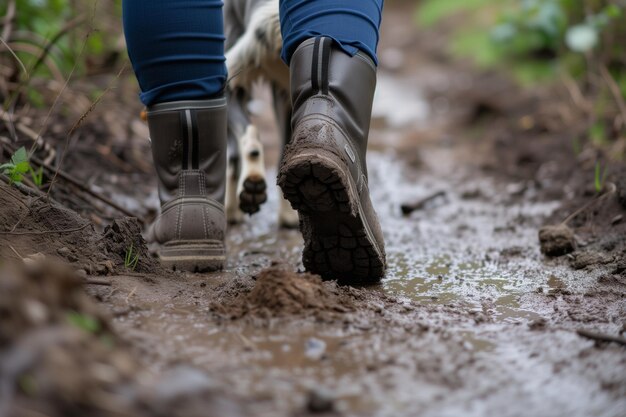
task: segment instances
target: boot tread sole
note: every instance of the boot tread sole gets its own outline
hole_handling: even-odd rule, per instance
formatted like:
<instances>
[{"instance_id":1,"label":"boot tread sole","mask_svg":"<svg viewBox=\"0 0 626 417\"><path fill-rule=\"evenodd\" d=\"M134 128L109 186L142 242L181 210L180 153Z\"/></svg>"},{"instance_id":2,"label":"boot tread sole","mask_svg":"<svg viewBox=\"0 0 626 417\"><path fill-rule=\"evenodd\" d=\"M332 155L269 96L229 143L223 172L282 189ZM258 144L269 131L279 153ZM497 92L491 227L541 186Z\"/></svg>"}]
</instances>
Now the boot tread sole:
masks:
<instances>
[{"instance_id":1,"label":"boot tread sole","mask_svg":"<svg viewBox=\"0 0 626 417\"><path fill-rule=\"evenodd\" d=\"M314 152L303 152L285 162L279 179L279 183L287 200L299 212L305 245L303 253L303 263L306 269L328 279L337 279L340 283L359 284L369 284L377 282L384 274L384 259L369 229L362 211L355 184L347 168L342 169L342 162L336 155L316 149Z\"/></svg>"}]
</instances>

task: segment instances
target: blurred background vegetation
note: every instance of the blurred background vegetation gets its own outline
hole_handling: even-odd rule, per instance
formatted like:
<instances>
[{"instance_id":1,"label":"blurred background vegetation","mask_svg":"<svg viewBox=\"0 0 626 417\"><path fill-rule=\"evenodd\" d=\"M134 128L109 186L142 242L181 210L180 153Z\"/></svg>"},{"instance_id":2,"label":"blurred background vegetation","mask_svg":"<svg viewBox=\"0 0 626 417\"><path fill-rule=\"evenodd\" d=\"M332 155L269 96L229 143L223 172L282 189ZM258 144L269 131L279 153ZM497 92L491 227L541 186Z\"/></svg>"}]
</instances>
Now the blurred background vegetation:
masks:
<instances>
[{"instance_id":1,"label":"blurred background vegetation","mask_svg":"<svg viewBox=\"0 0 626 417\"><path fill-rule=\"evenodd\" d=\"M626 124L626 56L624 42L626 38L626 0L415 0L415 20L417 30L434 30L446 32L447 53L454 57L471 60L478 68L493 69L507 73L525 88L542 88L545 84L565 83L580 106L585 107L589 116L589 136L600 145L622 134ZM5 109L21 101L36 107L47 107L55 96L49 92L58 91L67 79L79 80L105 73L114 73L126 59L121 31L121 0L4 0L0 6L2 44L0 48L0 95ZM88 94L93 99L101 85Z\"/></svg>"},{"instance_id":2,"label":"blurred background vegetation","mask_svg":"<svg viewBox=\"0 0 626 417\"><path fill-rule=\"evenodd\" d=\"M0 93L5 110L16 102L26 100L30 106L43 107L50 105L50 99L54 99L54 92L59 90L68 79L79 80L95 75L114 72L125 57L124 44L121 32L121 0L110 1L82 0L6 0L0 3L1 26L0 65L1 76ZM92 86L91 97L95 97L100 89L96 86Z\"/></svg>"},{"instance_id":3,"label":"blurred background vegetation","mask_svg":"<svg viewBox=\"0 0 626 417\"><path fill-rule=\"evenodd\" d=\"M565 84L577 106L584 110L588 117L588 137L595 145L602 146L615 139L626 136L626 46L626 1L616 0L423 0L417 6L415 19L419 27L432 28L443 25L449 27L448 53L457 57L471 59L479 68L500 70L508 73L521 85L528 88L541 88L559 83Z\"/></svg>"}]
</instances>

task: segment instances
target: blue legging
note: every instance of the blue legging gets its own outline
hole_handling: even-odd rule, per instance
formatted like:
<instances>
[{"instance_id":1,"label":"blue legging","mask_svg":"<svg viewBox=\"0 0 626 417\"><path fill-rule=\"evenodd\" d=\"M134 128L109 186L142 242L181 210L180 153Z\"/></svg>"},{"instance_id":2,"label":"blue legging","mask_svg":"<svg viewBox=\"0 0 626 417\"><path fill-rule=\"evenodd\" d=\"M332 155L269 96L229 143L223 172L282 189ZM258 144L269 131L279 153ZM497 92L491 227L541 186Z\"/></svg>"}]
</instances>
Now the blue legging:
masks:
<instances>
[{"instance_id":1,"label":"blue legging","mask_svg":"<svg viewBox=\"0 0 626 417\"><path fill-rule=\"evenodd\" d=\"M227 78L224 54L224 29L222 9L223 0L123 0L124 29L129 55L141 89L141 100L146 106L169 101L206 99L221 93ZM300 43L311 37L324 36L333 38L342 49L352 55L360 50L370 55L375 62L383 4L384 0L280 0L280 15L283 39L282 59L289 64L291 56ZM226 0L231 1L255 1L251 0Z\"/></svg>"}]
</instances>

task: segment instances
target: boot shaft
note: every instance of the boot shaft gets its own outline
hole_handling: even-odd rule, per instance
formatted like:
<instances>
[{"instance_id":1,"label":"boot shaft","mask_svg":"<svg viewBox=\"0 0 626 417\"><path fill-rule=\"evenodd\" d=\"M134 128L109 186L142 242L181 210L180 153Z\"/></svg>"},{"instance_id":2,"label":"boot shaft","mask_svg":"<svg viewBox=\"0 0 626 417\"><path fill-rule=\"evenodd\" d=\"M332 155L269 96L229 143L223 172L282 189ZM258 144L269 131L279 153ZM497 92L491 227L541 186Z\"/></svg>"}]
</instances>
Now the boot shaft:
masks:
<instances>
[{"instance_id":1,"label":"boot shaft","mask_svg":"<svg viewBox=\"0 0 626 417\"><path fill-rule=\"evenodd\" d=\"M292 129L305 118L315 117L315 115L327 116L338 123L352 141L364 163L371 117L372 103L376 85L376 66L369 56L361 52L351 57L335 45L331 38L312 38L302 43L294 53L291 63L291 94L293 106Z\"/></svg>"},{"instance_id":2,"label":"boot shaft","mask_svg":"<svg viewBox=\"0 0 626 417\"><path fill-rule=\"evenodd\" d=\"M169 102L151 106L148 110L148 122L151 135L153 159L159 181L159 195L162 205L181 197L206 197L223 205L225 192L227 115L226 98L218 98L210 100Z\"/></svg>"}]
</instances>

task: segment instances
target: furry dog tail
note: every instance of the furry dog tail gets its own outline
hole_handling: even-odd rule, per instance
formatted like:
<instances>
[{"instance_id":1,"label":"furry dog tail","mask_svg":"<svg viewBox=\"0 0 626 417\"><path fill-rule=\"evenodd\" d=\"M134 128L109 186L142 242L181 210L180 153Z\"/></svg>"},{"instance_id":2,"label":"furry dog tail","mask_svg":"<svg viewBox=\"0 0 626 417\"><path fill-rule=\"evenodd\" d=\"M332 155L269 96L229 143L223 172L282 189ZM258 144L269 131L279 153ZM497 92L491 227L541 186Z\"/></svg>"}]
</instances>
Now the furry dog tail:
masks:
<instances>
[{"instance_id":1,"label":"furry dog tail","mask_svg":"<svg viewBox=\"0 0 626 417\"><path fill-rule=\"evenodd\" d=\"M282 47L282 39L279 18L279 0L268 0L254 11L247 28L244 33L226 53L226 63L230 79L229 88L241 87L249 90L253 82L260 78L268 79L273 82L284 84L286 67L279 58Z\"/></svg>"}]
</instances>

